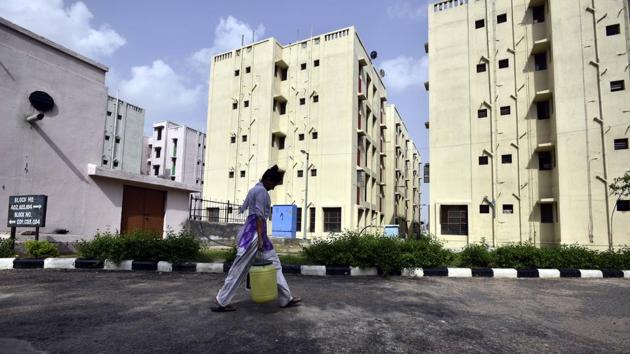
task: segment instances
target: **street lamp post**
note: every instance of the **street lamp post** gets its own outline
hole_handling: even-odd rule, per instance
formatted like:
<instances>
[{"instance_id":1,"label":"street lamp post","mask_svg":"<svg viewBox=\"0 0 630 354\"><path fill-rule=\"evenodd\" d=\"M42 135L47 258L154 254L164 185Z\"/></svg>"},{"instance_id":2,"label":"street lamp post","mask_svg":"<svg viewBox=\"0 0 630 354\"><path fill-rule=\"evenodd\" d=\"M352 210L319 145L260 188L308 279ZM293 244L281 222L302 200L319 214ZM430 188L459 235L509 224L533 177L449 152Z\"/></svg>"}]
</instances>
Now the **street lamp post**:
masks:
<instances>
[{"instance_id":1,"label":"street lamp post","mask_svg":"<svg viewBox=\"0 0 630 354\"><path fill-rule=\"evenodd\" d=\"M305 188L304 209L302 222L303 230L303 239L306 240L307 238L307 220L308 198L308 186L309 164L309 158L310 154L304 150L300 150L301 152L302 153L306 155L306 159L305 180Z\"/></svg>"}]
</instances>

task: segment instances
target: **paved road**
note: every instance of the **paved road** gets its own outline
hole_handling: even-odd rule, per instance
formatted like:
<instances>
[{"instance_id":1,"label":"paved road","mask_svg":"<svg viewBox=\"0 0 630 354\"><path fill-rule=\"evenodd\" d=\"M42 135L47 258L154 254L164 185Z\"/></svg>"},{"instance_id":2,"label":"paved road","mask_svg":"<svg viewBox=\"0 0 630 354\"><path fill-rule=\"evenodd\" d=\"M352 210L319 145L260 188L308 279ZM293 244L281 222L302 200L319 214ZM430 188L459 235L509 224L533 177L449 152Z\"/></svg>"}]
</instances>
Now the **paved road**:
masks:
<instances>
[{"instance_id":1,"label":"paved road","mask_svg":"<svg viewBox=\"0 0 630 354\"><path fill-rule=\"evenodd\" d=\"M34 353L39 351L73 353L303 352L311 353L326 352L526 352L630 352L630 281L626 279L458 279L438 278L402 279L286 276L295 294L303 295L305 304L299 308L281 309L273 305L254 305L243 291L237 297L238 312L218 314L209 311L209 298L221 285L224 276L216 274L196 274L84 271L14 270L0 272L0 353Z\"/></svg>"}]
</instances>

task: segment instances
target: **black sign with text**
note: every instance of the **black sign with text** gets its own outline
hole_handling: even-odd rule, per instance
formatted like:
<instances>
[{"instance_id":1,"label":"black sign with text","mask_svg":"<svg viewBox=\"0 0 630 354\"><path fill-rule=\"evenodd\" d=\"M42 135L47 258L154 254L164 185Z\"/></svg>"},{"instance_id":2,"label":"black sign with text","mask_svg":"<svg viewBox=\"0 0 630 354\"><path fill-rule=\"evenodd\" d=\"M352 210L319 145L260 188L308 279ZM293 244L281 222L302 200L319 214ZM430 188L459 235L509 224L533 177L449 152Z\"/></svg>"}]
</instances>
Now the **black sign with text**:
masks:
<instances>
[{"instance_id":1,"label":"black sign with text","mask_svg":"<svg viewBox=\"0 0 630 354\"><path fill-rule=\"evenodd\" d=\"M9 196L9 203L7 227L44 227L45 225L47 200L47 195L24 195L20 196Z\"/></svg>"}]
</instances>

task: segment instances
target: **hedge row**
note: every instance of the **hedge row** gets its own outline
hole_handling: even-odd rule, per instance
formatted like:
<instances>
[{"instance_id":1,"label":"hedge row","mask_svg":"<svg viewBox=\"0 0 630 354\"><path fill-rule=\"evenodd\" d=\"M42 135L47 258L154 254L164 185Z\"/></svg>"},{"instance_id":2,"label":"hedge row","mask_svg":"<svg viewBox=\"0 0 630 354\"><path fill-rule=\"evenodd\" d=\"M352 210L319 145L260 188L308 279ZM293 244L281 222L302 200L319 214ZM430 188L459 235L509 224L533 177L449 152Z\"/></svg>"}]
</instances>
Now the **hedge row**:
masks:
<instances>
[{"instance_id":1,"label":"hedge row","mask_svg":"<svg viewBox=\"0 0 630 354\"><path fill-rule=\"evenodd\" d=\"M315 264L366 267L379 267L385 275L408 268L426 268L443 266L460 267L494 267L523 269L532 268L612 269L630 269L630 249L600 252L580 246L562 246L554 248L538 248L530 244L509 245L490 250L486 245L480 244L467 246L461 253L456 253L444 248L441 242L433 238L424 238L419 240L390 238L375 234L361 235L355 232L346 232L339 237L318 242L303 250L308 260Z\"/></svg>"},{"instance_id":2,"label":"hedge row","mask_svg":"<svg viewBox=\"0 0 630 354\"><path fill-rule=\"evenodd\" d=\"M113 234L109 233L96 235L95 238L89 241L82 241L77 244L77 250L80 258L91 259L97 259L103 261L107 259L119 263L123 260L127 259L178 262L191 260L195 260L199 253L200 245L198 241L192 236L184 233L178 234L171 234L164 238L158 238L153 234L149 234L141 232L134 232L126 234Z\"/></svg>"}]
</instances>

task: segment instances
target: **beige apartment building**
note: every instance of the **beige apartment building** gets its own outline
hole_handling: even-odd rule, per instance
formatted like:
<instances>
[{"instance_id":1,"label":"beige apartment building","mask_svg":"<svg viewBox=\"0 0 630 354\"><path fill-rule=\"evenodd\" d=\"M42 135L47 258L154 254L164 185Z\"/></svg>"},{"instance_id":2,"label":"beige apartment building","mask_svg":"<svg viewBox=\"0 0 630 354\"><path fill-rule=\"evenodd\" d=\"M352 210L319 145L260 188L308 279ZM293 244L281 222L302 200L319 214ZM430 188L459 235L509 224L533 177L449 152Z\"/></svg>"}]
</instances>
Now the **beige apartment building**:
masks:
<instances>
[{"instance_id":1,"label":"beige apartment building","mask_svg":"<svg viewBox=\"0 0 630 354\"><path fill-rule=\"evenodd\" d=\"M538 245L579 244L600 249L615 248L630 244L630 201L617 201L608 187L612 180L630 170L630 151L627 146L630 133L630 93L627 86L630 78L628 4L625 0L551 0L477 1L449 0L429 4L429 38L428 49L430 68L428 88L430 83L430 231L453 248L484 240L494 246L523 241Z\"/></svg>"},{"instance_id":2,"label":"beige apartment building","mask_svg":"<svg viewBox=\"0 0 630 354\"><path fill-rule=\"evenodd\" d=\"M308 238L321 237L346 230L400 223L402 233L410 229L413 221L418 220L417 205L420 197L416 181L404 180L418 175L420 157L393 106L388 105L385 86L353 26L285 45L271 38L215 56L211 64L205 180L203 195L206 200L240 202L269 166L276 164L285 171L284 183L271 192L272 204L296 204L300 209L298 237L302 238L304 225ZM306 199L308 203L308 216L302 216Z\"/></svg>"}]
</instances>

